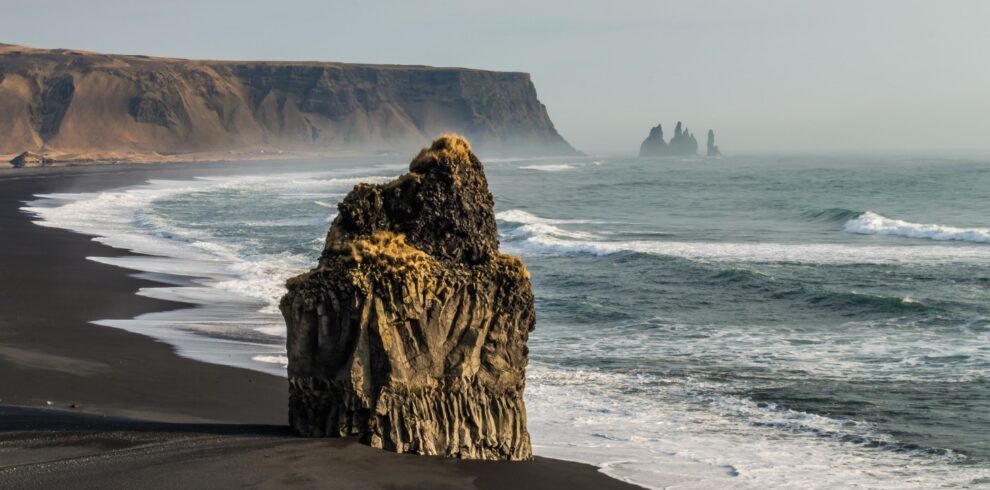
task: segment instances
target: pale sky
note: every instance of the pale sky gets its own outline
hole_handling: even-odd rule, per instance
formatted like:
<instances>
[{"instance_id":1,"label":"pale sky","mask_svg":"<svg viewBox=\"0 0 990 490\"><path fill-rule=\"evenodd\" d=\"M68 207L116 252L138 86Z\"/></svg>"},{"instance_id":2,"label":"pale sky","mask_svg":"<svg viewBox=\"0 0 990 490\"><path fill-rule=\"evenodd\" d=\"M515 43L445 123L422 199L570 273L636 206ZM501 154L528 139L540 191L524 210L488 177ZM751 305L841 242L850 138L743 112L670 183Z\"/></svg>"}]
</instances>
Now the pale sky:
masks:
<instances>
[{"instance_id":1,"label":"pale sky","mask_svg":"<svg viewBox=\"0 0 990 490\"><path fill-rule=\"evenodd\" d=\"M592 153L635 153L650 127L661 121L669 138L676 120L682 120L702 139L707 129L714 127L724 152L805 151L888 151L990 150L990 0L674 1L425 1L344 2L321 0L175 0L154 2L135 0L0 0L1 42L48 48L64 47L106 52L220 59L309 60L454 66L529 72L559 131L577 148Z\"/></svg>"}]
</instances>

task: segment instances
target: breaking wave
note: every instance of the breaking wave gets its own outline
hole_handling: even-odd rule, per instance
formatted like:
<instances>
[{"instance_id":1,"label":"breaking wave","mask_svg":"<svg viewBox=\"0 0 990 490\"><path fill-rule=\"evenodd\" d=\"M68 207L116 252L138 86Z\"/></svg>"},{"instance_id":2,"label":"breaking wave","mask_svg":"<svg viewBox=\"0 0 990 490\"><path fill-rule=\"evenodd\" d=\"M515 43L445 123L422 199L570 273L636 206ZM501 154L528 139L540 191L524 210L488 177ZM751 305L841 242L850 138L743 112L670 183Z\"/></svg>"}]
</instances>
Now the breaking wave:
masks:
<instances>
[{"instance_id":1,"label":"breaking wave","mask_svg":"<svg viewBox=\"0 0 990 490\"><path fill-rule=\"evenodd\" d=\"M805 218L816 221L826 221L843 222L859 217L864 212L842 208L828 208L826 209L813 211L809 211L802 213Z\"/></svg>"},{"instance_id":2,"label":"breaking wave","mask_svg":"<svg viewBox=\"0 0 990 490\"><path fill-rule=\"evenodd\" d=\"M868 211L846 222L843 228L847 232L857 234L929 239L943 241L959 241L977 243L990 243L990 228L960 228L935 224L921 224L889 218L872 211Z\"/></svg>"},{"instance_id":3,"label":"breaking wave","mask_svg":"<svg viewBox=\"0 0 990 490\"><path fill-rule=\"evenodd\" d=\"M503 244L514 253L551 255L588 254L602 256L620 253L635 253L682 258L696 261L719 262L845 264L947 263L990 260L990 250L979 248L964 248L945 246L916 246L910 247L822 243L724 242L637 240L606 240L594 232L562 227L570 225L596 222L587 220L569 220L544 218L522 210L509 210L497 214L497 219L503 223L502 236L510 239Z\"/></svg>"},{"instance_id":4,"label":"breaking wave","mask_svg":"<svg viewBox=\"0 0 990 490\"><path fill-rule=\"evenodd\" d=\"M966 456L948 449L904 443L866 421L818 415L722 392L725 387L717 383L644 373L623 374L594 369L564 369L533 362L528 372L527 402L535 445L540 454L599 465L607 475L630 478L651 488L671 488L654 483L671 479L670 468L692 488L928 488L938 481L964 485L985 474L980 468L964 469L951 463L966 461ZM832 461L829 479L822 479L814 461ZM606 447L607 451L588 450L589 446Z\"/></svg>"},{"instance_id":5,"label":"breaking wave","mask_svg":"<svg viewBox=\"0 0 990 490\"><path fill-rule=\"evenodd\" d=\"M532 165L522 166L518 168L522 169L539 171L550 172L556 172L574 169L575 168L573 165L565 164L544 164L540 165Z\"/></svg>"}]
</instances>

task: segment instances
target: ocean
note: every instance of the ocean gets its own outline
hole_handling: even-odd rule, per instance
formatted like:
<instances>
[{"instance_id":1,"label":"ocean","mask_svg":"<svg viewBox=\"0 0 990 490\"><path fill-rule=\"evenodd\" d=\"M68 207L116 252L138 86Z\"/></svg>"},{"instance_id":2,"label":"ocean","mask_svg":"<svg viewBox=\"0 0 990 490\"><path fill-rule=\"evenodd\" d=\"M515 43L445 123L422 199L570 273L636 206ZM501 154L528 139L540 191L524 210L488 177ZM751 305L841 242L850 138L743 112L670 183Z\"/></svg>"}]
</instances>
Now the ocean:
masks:
<instances>
[{"instance_id":1,"label":"ocean","mask_svg":"<svg viewBox=\"0 0 990 490\"><path fill-rule=\"evenodd\" d=\"M671 159L593 158L486 160L486 170L495 199L502 251L521 256L531 272L537 303L537 326L531 337L526 399L535 453L594 464L612 476L653 488L672 483L681 488L990 488L990 160L951 158L778 155ZM142 255L90 259L134 270L161 283L138 294L190 303L193 307L130 318L98 319L98 324L135 331L169 342L186 357L285 375L284 325L276 308L286 279L314 266L337 204L356 182L384 182L406 171L402 158L384 157L273 164L270 170L183 180L152 180L138 186L92 193L40 195L24 207L41 224L95 235L95 240Z\"/></svg>"}]
</instances>

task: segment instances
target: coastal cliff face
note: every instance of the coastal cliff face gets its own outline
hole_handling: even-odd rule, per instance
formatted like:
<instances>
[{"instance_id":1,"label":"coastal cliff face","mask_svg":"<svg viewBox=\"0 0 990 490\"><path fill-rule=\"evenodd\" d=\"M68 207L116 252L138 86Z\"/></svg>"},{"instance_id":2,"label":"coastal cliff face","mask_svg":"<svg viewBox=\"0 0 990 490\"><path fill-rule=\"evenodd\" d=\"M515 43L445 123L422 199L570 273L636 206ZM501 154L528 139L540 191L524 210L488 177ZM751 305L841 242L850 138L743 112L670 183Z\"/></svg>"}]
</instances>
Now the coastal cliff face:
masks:
<instances>
[{"instance_id":1,"label":"coastal cliff face","mask_svg":"<svg viewBox=\"0 0 990 490\"><path fill-rule=\"evenodd\" d=\"M204 61L104 54L63 50L43 50L0 44L0 154L19 154L25 151L55 155L58 159L119 158L135 155L254 150L364 153L413 150L429 141L429 135L455 130L471 137L481 152L503 155L564 155L577 153L556 131L528 74L419 66L345 64L341 63Z\"/></svg>"},{"instance_id":2,"label":"coastal cliff face","mask_svg":"<svg viewBox=\"0 0 990 490\"><path fill-rule=\"evenodd\" d=\"M527 270L517 258L500 254L492 199L482 165L463 138L444 135L411 162L409 173L382 185L359 184L339 205L339 212L327 236L325 248L316 269L290 280L280 306L287 325L290 425L303 436L355 436L374 447L400 452L474 459L521 460L532 458L523 397L528 351L526 343L535 323L534 299Z\"/></svg>"}]
</instances>

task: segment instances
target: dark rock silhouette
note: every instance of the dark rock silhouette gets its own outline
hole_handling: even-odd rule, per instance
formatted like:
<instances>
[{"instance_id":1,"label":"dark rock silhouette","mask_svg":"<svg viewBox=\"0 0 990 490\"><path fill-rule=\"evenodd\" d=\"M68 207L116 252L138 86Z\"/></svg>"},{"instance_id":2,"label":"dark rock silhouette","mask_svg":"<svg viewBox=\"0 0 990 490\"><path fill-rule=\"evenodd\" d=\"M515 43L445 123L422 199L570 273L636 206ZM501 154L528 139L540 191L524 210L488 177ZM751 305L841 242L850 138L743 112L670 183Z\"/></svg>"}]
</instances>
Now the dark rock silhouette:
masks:
<instances>
[{"instance_id":1,"label":"dark rock silhouette","mask_svg":"<svg viewBox=\"0 0 990 490\"><path fill-rule=\"evenodd\" d=\"M681 129L681 122L678 122L675 128L675 133L668 146L671 155L693 155L697 154L698 144L695 138L685 126L683 132Z\"/></svg>"},{"instance_id":2,"label":"dark rock silhouette","mask_svg":"<svg viewBox=\"0 0 990 490\"><path fill-rule=\"evenodd\" d=\"M685 125L682 130L682 124L679 120L675 127L673 138L668 143L664 142L662 130L660 125L652 128L650 133L646 140L641 144L640 157L666 156L681 156L696 155L698 150L698 143L695 137Z\"/></svg>"},{"instance_id":3,"label":"dark rock silhouette","mask_svg":"<svg viewBox=\"0 0 990 490\"><path fill-rule=\"evenodd\" d=\"M715 138L714 131L710 129L708 133L707 142L707 150L706 155L709 157L714 157L721 156L721 153L718 147L715 143Z\"/></svg>"},{"instance_id":4,"label":"dark rock silhouette","mask_svg":"<svg viewBox=\"0 0 990 490\"><path fill-rule=\"evenodd\" d=\"M649 156L662 155L667 153L667 145L664 139L662 125L658 124L656 127L652 128L647 138L641 143L640 156Z\"/></svg>"},{"instance_id":5,"label":"dark rock silhouette","mask_svg":"<svg viewBox=\"0 0 990 490\"><path fill-rule=\"evenodd\" d=\"M499 253L496 223L483 165L472 152L468 141L458 136L444 135L410 163L410 172L387 184L360 184L341 202L317 268L290 280L280 306L288 328L287 337L290 425L303 436L355 436L371 446L394 451L472 459L521 460L532 458L523 395L528 352L526 343L535 323L534 299L527 270L517 258Z\"/></svg>"},{"instance_id":6,"label":"dark rock silhouette","mask_svg":"<svg viewBox=\"0 0 990 490\"><path fill-rule=\"evenodd\" d=\"M40 154L24 151L9 162L13 167L18 168L38 166L49 165L54 163L52 159Z\"/></svg>"}]
</instances>

